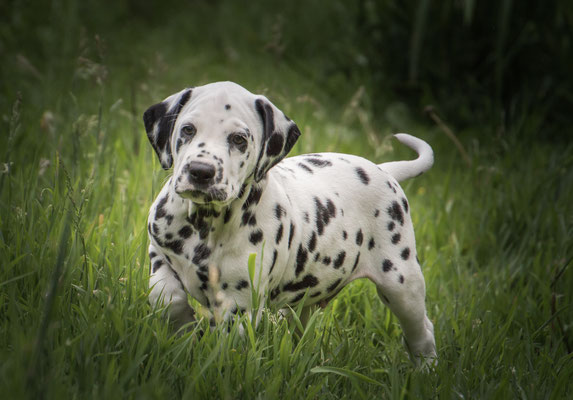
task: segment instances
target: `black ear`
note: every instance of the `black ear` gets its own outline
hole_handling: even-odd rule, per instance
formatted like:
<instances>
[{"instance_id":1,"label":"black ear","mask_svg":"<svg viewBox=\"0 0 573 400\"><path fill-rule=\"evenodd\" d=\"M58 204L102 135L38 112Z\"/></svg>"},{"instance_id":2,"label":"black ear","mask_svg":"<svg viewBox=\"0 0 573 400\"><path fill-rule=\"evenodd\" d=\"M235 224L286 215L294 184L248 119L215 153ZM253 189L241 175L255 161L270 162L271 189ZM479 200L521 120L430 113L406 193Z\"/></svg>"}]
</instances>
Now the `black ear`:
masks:
<instances>
[{"instance_id":1,"label":"black ear","mask_svg":"<svg viewBox=\"0 0 573 400\"><path fill-rule=\"evenodd\" d=\"M157 154L163 168L168 169L172 166L173 160L171 150L171 138L174 125L177 118L181 110L191 97L192 89L185 89L169 97L162 102L151 106L144 112L143 119L147 135L150 142Z\"/></svg>"},{"instance_id":2,"label":"black ear","mask_svg":"<svg viewBox=\"0 0 573 400\"><path fill-rule=\"evenodd\" d=\"M254 173L255 182L259 182L271 168L285 157L292 148L300 135L300 132L296 124L287 117L281 111L265 98L261 97L255 101L255 108L261 119L263 128L261 147Z\"/></svg>"}]
</instances>

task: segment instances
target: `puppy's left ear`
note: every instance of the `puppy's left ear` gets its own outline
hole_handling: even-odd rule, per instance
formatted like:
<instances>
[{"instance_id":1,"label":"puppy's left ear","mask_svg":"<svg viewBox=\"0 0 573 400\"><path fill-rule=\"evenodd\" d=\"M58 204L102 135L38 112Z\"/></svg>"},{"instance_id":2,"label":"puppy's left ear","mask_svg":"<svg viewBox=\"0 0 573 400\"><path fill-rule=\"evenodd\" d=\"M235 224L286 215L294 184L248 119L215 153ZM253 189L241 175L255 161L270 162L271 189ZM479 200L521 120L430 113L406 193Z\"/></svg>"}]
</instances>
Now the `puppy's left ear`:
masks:
<instances>
[{"instance_id":1,"label":"puppy's left ear","mask_svg":"<svg viewBox=\"0 0 573 400\"><path fill-rule=\"evenodd\" d=\"M143 116L143 120L148 138L156 153L164 169L169 169L172 165L173 161L171 149L171 139L175 122L182 108L188 101L191 96L192 90L188 88L166 98L165 100L150 107L146 110Z\"/></svg>"},{"instance_id":2,"label":"puppy's left ear","mask_svg":"<svg viewBox=\"0 0 573 400\"><path fill-rule=\"evenodd\" d=\"M262 121L263 133L262 143L254 173L255 182L259 182L271 168L285 157L292 148L300 135L297 125L267 99L261 95L255 102L255 108Z\"/></svg>"}]
</instances>

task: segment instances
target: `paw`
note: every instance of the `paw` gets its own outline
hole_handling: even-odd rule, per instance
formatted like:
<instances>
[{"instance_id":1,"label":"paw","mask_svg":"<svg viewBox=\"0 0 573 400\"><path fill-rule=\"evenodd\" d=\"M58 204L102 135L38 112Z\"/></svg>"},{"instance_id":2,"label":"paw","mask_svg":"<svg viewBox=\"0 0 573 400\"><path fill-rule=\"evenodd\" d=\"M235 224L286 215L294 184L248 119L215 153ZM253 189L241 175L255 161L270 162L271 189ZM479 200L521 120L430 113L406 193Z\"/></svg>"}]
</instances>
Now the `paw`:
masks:
<instances>
[{"instance_id":1,"label":"paw","mask_svg":"<svg viewBox=\"0 0 573 400\"><path fill-rule=\"evenodd\" d=\"M177 332L180 331L184 332L189 329L189 324L196 322L195 314L192 308L187 304L180 304L174 303L169 306L169 319L171 327Z\"/></svg>"},{"instance_id":2,"label":"paw","mask_svg":"<svg viewBox=\"0 0 573 400\"><path fill-rule=\"evenodd\" d=\"M426 316L423 325L417 335L409 341L404 338L403 341L405 346L408 351L411 361L418 367L426 369L438 364L434 333L434 328L432 323Z\"/></svg>"}]
</instances>

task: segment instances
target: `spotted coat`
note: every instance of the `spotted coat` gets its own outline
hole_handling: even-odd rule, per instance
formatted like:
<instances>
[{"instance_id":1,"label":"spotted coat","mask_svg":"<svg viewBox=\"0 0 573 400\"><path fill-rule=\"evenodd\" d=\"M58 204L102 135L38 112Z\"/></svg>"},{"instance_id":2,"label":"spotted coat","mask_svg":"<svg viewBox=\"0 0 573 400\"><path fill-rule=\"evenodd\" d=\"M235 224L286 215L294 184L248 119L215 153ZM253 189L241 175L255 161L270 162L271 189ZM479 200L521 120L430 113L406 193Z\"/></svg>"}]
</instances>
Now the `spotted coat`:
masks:
<instances>
[{"instance_id":1,"label":"spotted coat","mask_svg":"<svg viewBox=\"0 0 573 400\"><path fill-rule=\"evenodd\" d=\"M151 208L148 220L150 243L152 303L167 302L173 319L181 325L192 320L192 311L187 302L187 293L225 319L239 311L250 313L252 294L247 264L250 253L257 253L255 282L260 282L259 290L266 304L278 307L293 306L304 300L304 305L324 304L350 282L359 278L368 278L376 284L381 299L398 317L404 329L409 351L415 357L435 357L435 348L432 325L425 313L423 276L418 262L409 203L396 178L406 179L424 172L432 165L431 148L421 140L405 134L397 135L399 140L419 152L419 159L377 165L361 157L334 153L309 154L283 159L301 134L296 125L263 96L256 96L236 84L224 82L184 90L151 107L143 116L148 136L164 168L173 168L173 174L161 190Z\"/></svg>"}]
</instances>

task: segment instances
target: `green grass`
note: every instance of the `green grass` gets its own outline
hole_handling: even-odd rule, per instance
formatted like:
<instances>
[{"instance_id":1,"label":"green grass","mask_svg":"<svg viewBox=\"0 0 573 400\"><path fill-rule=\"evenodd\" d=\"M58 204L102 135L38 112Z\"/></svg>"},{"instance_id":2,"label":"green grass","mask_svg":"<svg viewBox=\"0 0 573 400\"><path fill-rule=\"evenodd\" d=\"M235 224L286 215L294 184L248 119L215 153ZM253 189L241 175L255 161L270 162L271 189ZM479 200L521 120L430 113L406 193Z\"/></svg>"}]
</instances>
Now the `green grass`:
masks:
<instances>
[{"instance_id":1,"label":"green grass","mask_svg":"<svg viewBox=\"0 0 573 400\"><path fill-rule=\"evenodd\" d=\"M63 43L43 43L43 47L62 56L39 61L30 47L21 50L33 69L10 57L3 73L1 163L11 163L0 176L0 393L9 398L346 398L565 398L573 394L573 261L573 144L531 140L543 127L535 115L526 115L502 132L480 122L456 132L473 160L469 167L440 128L418 119L403 103L395 102L380 110L372 110L368 91L362 92L356 83L331 77L316 83L317 69L277 61L276 56L257 49L233 48L228 42L223 53L207 43L187 44L175 38L173 28L146 30L142 23L128 29L99 34L106 47L102 51L92 33L67 37ZM429 173L403 184L412 207L418 250L426 280L428 313L435 325L439 364L431 373L414 369L402 345L398 322L377 298L374 286L365 280L352 283L324 310L315 311L303 332L297 332L297 319L288 322L269 310L255 329L244 319L235 321L228 335L224 326L210 331L205 320L193 331L174 337L167 327L162 309L153 309L148 302L146 213L166 178L145 137L141 116L146 107L186 85L196 85L222 79L235 80L255 92L264 92L297 123L303 133L292 154L316 151L336 151L357 154L378 162L414 156L389 138L390 132L404 131L423 138L434 147L437 162ZM73 17L68 25L52 28L78 32ZM246 328L244 337L238 334L240 323Z\"/></svg>"}]
</instances>

